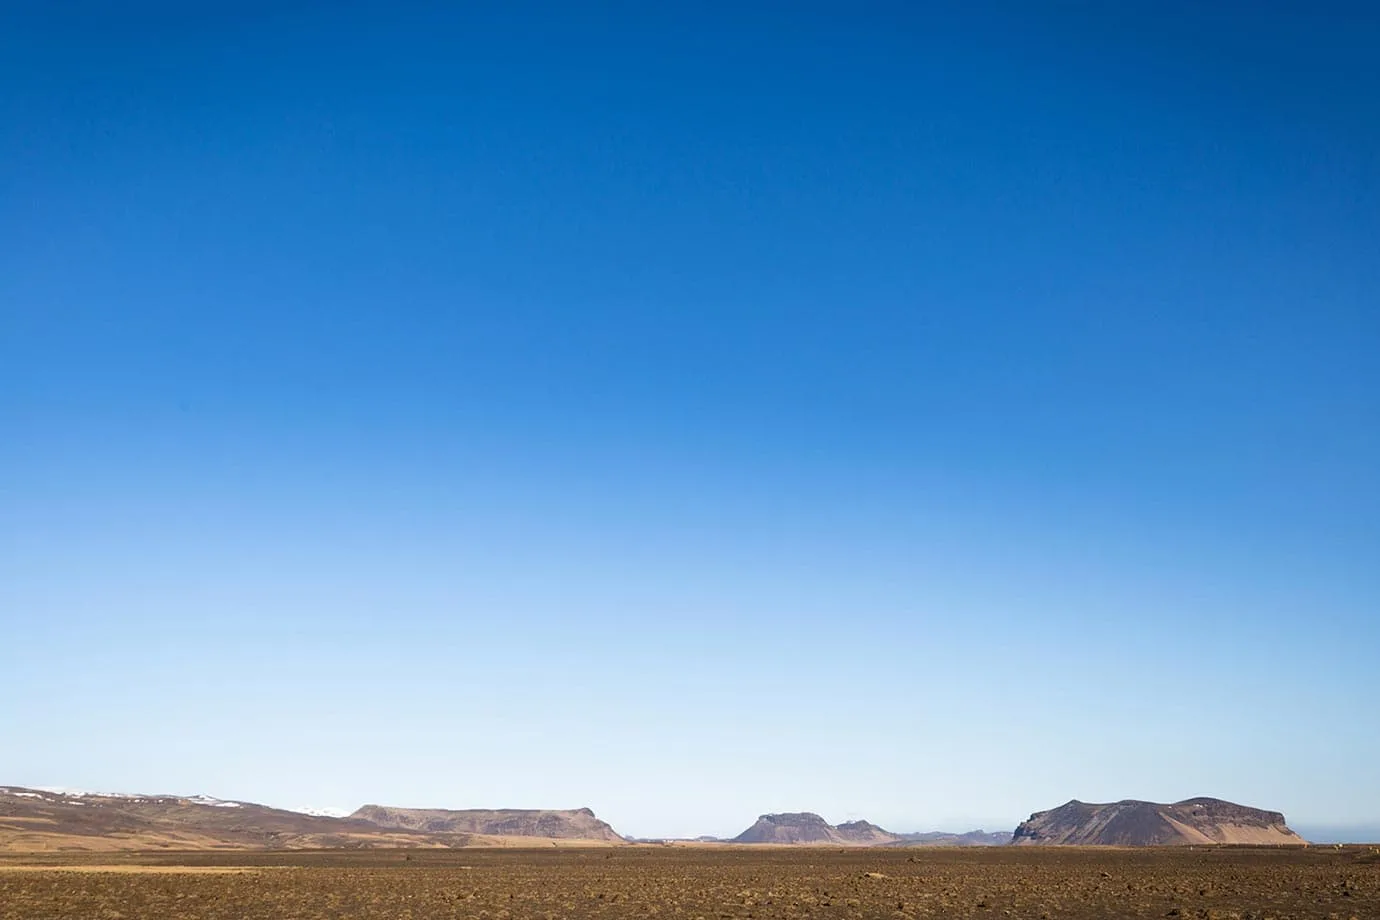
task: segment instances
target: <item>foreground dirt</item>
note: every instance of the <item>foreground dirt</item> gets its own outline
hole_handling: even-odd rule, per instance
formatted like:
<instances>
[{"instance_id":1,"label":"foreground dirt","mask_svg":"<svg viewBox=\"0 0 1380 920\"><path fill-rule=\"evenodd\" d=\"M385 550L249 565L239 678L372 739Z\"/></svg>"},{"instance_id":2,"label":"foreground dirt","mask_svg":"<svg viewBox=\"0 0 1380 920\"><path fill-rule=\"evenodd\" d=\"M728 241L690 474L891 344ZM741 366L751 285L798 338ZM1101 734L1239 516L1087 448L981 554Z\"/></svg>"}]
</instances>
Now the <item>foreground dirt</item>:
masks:
<instances>
[{"instance_id":1,"label":"foreground dirt","mask_svg":"<svg viewBox=\"0 0 1380 920\"><path fill-rule=\"evenodd\" d=\"M610 849L184 853L0 856L0 916L3 920L181 918L304 918L482 918L488 920L587 918L657 918L663 920L906 918L1072 918L1191 918L1367 920L1380 917L1380 850L1369 848L1252 849L1234 848L1133 850L1016 848L905 850L633 847Z\"/></svg>"}]
</instances>

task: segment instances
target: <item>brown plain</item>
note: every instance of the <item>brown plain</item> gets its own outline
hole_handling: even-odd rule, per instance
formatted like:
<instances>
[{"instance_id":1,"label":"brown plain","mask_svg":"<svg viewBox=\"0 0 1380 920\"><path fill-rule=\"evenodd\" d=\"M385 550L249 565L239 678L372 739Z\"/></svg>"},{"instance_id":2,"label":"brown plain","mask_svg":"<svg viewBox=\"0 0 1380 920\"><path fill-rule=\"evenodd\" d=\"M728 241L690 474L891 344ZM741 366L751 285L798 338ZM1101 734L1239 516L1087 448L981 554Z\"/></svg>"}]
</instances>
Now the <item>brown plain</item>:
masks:
<instances>
[{"instance_id":1,"label":"brown plain","mask_svg":"<svg viewBox=\"0 0 1380 920\"><path fill-rule=\"evenodd\" d=\"M636 846L612 848L509 849L41 854L0 854L0 920L85 917L120 920L148 917L254 920L273 918L485 918L489 920L631 918L670 920L844 920L848 918L977 918L1249 920L1321 918L1340 920L1380 918L1380 850L1367 847L978 848L908 849Z\"/></svg>"}]
</instances>

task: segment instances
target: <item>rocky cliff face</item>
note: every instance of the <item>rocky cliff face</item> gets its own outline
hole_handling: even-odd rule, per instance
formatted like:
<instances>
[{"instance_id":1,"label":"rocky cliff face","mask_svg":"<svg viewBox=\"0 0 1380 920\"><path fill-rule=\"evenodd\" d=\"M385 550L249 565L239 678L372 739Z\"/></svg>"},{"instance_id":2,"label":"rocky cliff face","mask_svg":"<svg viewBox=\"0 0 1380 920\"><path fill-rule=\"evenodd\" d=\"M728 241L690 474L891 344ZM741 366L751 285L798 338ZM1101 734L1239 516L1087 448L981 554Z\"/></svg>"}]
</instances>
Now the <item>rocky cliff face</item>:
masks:
<instances>
[{"instance_id":1,"label":"rocky cliff face","mask_svg":"<svg viewBox=\"0 0 1380 920\"><path fill-rule=\"evenodd\" d=\"M1304 840L1288 828L1282 813L1257 809L1211 798L1195 798L1171 804L1129 800L1106 804L1090 804L1074 800L1052 810L1035 813L1015 830L1011 843L1017 845L1045 844L1080 845L1145 846L1205 844L1255 844L1259 845L1304 844Z\"/></svg>"},{"instance_id":2,"label":"rocky cliff face","mask_svg":"<svg viewBox=\"0 0 1380 920\"><path fill-rule=\"evenodd\" d=\"M617 842L623 839L606 823L601 820L588 808L568 810L529 810L515 809L479 810L412 809L365 805L349 816L352 820L365 822L381 828L436 834L475 834L503 837L513 836Z\"/></svg>"}]
</instances>

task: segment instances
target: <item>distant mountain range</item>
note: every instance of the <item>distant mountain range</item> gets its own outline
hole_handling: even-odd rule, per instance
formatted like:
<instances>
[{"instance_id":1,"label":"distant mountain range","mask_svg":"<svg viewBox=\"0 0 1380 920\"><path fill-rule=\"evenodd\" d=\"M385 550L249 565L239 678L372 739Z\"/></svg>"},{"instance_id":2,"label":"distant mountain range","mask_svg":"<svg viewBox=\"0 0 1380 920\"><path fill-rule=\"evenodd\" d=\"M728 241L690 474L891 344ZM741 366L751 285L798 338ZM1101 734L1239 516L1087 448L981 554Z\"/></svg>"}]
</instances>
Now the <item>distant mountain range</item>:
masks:
<instances>
[{"instance_id":1,"label":"distant mountain range","mask_svg":"<svg viewBox=\"0 0 1380 920\"><path fill-rule=\"evenodd\" d=\"M1380 823L1331 825L1298 825L1293 828L1301 836L1312 843L1319 844L1356 843L1380 844Z\"/></svg>"},{"instance_id":2,"label":"distant mountain range","mask_svg":"<svg viewBox=\"0 0 1380 920\"><path fill-rule=\"evenodd\" d=\"M856 846L983 846L1007 844L1011 838L1010 832L989 833L979 830L960 834L941 832L910 834L893 833L867 821L859 820L832 826L817 814L805 812L761 815L752 826L728 842L740 844L778 844Z\"/></svg>"},{"instance_id":3,"label":"distant mountain range","mask_svg":"<svg viewBox=\"0 0 1380 920\"><path fill-rule=\"evenodd\" d=\"M1081 845L1150 846L1205 844L1305 844L1305 840L1288 828L1282 813L1251 808L1212 798L1194 798L1171 804L1129 800L1106 804L1090 804L1074 800L1049 811L1035 813L1015 830L1012 841L1014 845L1048 844Z\"/></svg>"},{"instance_id":4,"label":"distant mountain range","mask_svg":"<svg viewBox=\"0 0 1380 920\"><path fill-rule=\"evenodd\" d=\"M204 796L157 796L68 792L0 786L0 850L103 850L173 848L268 848L272 849L394 847L603 845L624 842L607 824L597 819L589 809L448 811L365 806L347 817L305 814L246 802L227 801Z\"/></svg>"},{"instance_id":5,"label":"distant mountain range","mask_svg":"<svg viewBox=\"0 0 1380 920\"><path fill-rule=\"evenodd\" d=\"M938 832L910 833L901 834L902 840L899 844L892 844L902 846L999 846L1011 843L1012 833L1007 831L989 832L979 829L962 833Z\"/></svg>"},{"instance_id":6,"label":"distant mountain range","mask_svg":"<svg viewBox=\"0 0 1380 920\"><path fill-rule=\"evenodd\" d=\"M367 805L345 816L300 812L206 796L130 795L0 786L0 850L14 851L237 848L242 849L610 845L645 842L624 838L587 808L560 810L505 809L483 810L422 809ZM1035 813L1014 832L894 833L862 819L833 825L811 812L765 814L731 841L705 837L674 843L860 847L1063 845L1302 844L1306 841L1287 827L1282 814L1200 797L1168 805L1132 800L1100 805L1073 801L1049 811Z\"/></svg>"}]
</instances>

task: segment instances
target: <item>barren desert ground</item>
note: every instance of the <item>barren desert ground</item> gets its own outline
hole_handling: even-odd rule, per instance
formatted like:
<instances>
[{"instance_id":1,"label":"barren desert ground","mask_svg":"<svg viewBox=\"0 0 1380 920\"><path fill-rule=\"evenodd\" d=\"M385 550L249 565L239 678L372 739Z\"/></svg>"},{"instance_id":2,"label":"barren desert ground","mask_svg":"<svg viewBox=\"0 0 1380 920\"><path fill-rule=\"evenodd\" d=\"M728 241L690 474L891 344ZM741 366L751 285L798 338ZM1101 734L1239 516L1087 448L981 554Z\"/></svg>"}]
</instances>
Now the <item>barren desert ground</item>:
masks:
<instances>
[{"instance_id":1,"label":"barren desert ground","mask_svg":"<svg viewBox=\"0 0 1380 920\"><path fill-rule=\"evenodd\" d=\"M484 918L488 920L643 917L682 920L880 918L1237 918L1241 920L1380 917L1380 851L1369 847L1292 849L1184 848L1150 850L1037 848L853 850L802 848L726 848L685 846L574 850L464 850L166 853L0 856L0 917L4 920L190 918L249 920L256 918Z\"/></svg>"}]
</instances>

